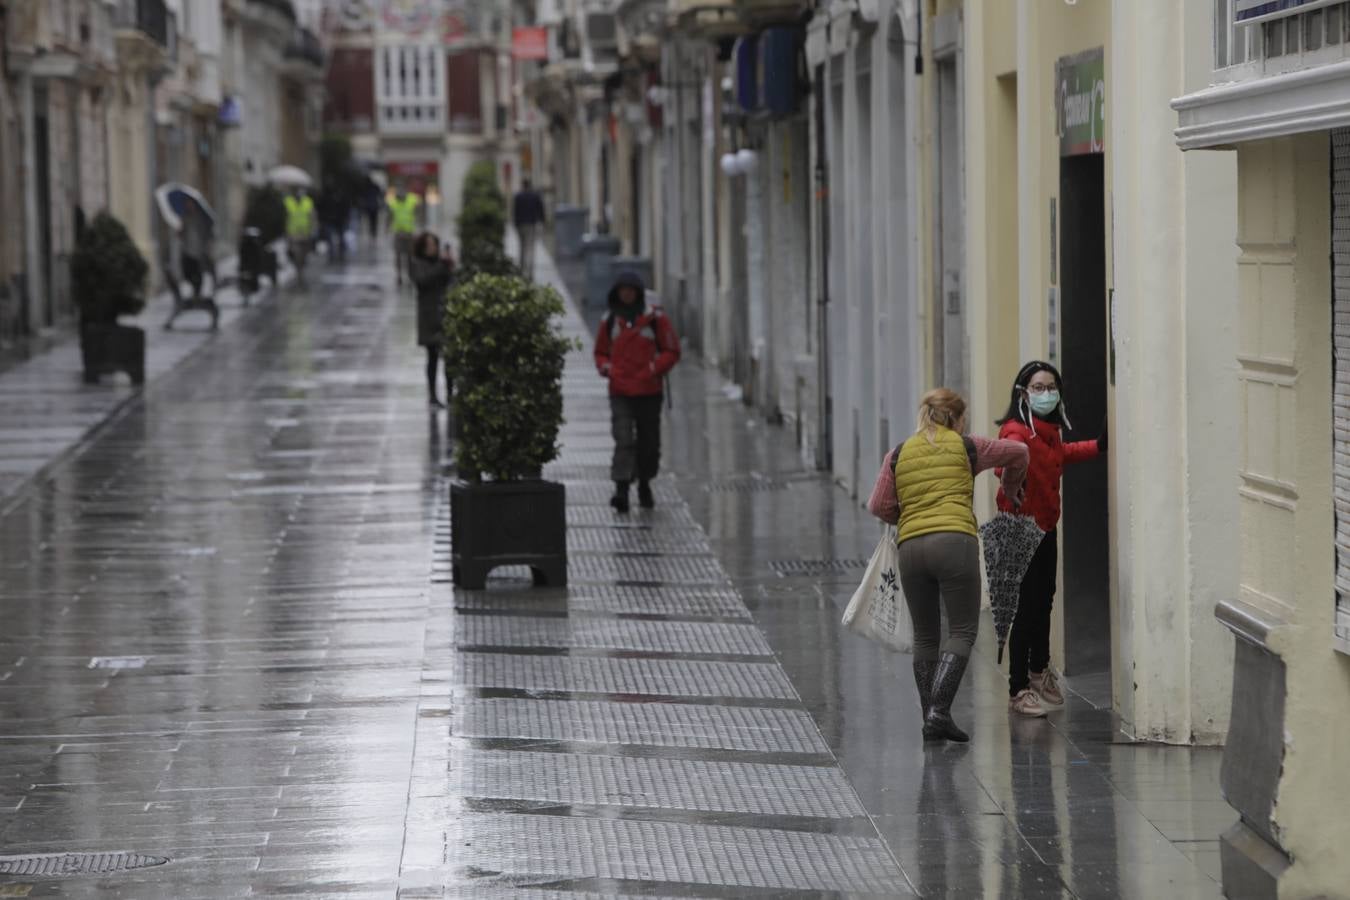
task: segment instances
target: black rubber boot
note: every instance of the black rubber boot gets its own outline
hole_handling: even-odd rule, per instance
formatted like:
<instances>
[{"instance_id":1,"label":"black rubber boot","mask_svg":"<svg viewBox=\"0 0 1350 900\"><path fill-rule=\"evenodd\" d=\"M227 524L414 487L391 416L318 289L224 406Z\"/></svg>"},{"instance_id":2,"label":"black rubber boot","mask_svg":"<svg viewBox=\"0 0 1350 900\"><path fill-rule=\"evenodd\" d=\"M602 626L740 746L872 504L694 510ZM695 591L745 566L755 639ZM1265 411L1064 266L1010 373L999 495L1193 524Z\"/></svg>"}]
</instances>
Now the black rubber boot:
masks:
<instances>
[{"instance_id":1,"label":"black rubber boot","mask_svg":"<svg viewBox=\"0 0 1350 900\"><path fill-rule=\"evenodd\" d=\"M950 711L968 663L968 658L948 652L942 652L934 677L931 698L932 705L925 717L924 736L925 740L944 740L967 743L969 735L957 727L951 716Z\"/></svg>"},{"instance_id":2,"label":"black rubber boot","mask_svg":"<svg viewBox=\"0 0 1350 900\"><path fill-rule=\"evenodd\" d=\"M639 482L638 491L639 505L645 509L652 509L656 506L653 492L649 481L643 480Z\"/></svg>"},{"instance_id":3,"label":"black rubber boot","mask_svg":"<svg viewBox=\"0 0 1350 900\"><path fill-rule=\"evenodd\" d=\"M931 707L931 696L934 677L938 666L938 660L914 660L912 665L916 684L921 704L922 714L925 720Z\"/></svg>"},{"instance_id":4,"label":"black rubber boot","mask_svg":"<svg viewBox=\"0 0 1350 900\"><path fill-rule=\"evenodd\" d=\"M628 513L630 509L629 492L629 482L623 481L615 481L615 495L611 498L610 505L619 513L624 514Z\"/></svg>"}]
</instances>

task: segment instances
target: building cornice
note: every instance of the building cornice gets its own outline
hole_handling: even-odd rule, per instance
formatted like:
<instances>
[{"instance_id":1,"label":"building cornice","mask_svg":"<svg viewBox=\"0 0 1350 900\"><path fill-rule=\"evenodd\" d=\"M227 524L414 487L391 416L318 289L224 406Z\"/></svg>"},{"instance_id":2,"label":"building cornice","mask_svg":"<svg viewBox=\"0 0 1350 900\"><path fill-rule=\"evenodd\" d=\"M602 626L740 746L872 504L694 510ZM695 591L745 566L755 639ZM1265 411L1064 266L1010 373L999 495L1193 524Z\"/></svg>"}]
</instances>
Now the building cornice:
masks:
<instances>
[{"instance_id":1,"label":"building cornice","mask_svg":"<svg viewBox=\"0 0 1350 900\"><path fill-rule=\"evenodd\" d=\"M1174 99L1170 105L1178 112L1179 125L1175 131L1176 141L1181 149L1220 149L1246 142L1350 126L1350 60L1293 72L1211 87Z\"/></svg>"}]
</instances>

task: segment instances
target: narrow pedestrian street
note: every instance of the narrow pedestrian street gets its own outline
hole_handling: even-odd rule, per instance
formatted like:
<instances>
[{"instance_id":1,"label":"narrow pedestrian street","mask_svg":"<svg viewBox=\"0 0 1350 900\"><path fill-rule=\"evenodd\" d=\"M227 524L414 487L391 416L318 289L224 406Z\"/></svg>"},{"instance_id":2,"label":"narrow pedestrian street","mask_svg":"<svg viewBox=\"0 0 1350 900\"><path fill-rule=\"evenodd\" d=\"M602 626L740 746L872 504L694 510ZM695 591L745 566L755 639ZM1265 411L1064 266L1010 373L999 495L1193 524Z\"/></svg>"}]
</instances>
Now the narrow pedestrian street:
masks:
<instances>
[{"instance_id":1,"label":"narrow pedestrian street","mask_svg":"<svg viewBox=\"0 0 1350 900\"><path fill-rule=\"evenodd\" d=\"M877 537L876 524L824 475L802 469L784 436L723 395L715 378L692 363L673 382L657 508L619 519L607 505L610 441L605 390L584 350L568 359L562 455L545 473L568 484L570 589L531 589L524 575L499 570L486 592L456 592L450 582L446 415L428 411L412 330L415 304L391 290L392 267L369 260L325 273L250 312L148 389L92 440L22 491L0 524L0 873L0 896L125 898L555 896L1218 897L1217 837L1233 816L1217 792L1218 750L1133 745L1115 737L1111 714L1076 696L1053 720L1009 721L1004 684L985 645L956 707L975 735L970 747L924 747L907 662L841 631L838 619ZM589 333L575 313L565 327L578 338ZM546 258L539 275L562 285Z\"/></svg>"}]
</instances>

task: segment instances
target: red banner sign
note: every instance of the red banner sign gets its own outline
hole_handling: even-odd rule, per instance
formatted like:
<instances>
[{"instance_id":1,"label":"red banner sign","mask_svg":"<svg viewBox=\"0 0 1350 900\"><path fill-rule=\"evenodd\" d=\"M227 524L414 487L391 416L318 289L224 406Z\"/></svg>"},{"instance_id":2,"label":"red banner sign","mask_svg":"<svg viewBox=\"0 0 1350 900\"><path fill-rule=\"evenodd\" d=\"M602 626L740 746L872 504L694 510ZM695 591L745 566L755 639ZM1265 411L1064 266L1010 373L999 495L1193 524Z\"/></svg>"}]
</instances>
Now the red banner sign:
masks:
<instances>
[{"instance_id":1,"label":"red banner sign","mask_svg":"<svg viewBox=\"0 0 1350 900\"><path fill-rule=\"evenodd\" d=\"M546 61L548 57L548 36L547 29L542 27L517 27L513 29L512 53L514 58L518 60L529 60Z\"/></svg>"}]
</instances>

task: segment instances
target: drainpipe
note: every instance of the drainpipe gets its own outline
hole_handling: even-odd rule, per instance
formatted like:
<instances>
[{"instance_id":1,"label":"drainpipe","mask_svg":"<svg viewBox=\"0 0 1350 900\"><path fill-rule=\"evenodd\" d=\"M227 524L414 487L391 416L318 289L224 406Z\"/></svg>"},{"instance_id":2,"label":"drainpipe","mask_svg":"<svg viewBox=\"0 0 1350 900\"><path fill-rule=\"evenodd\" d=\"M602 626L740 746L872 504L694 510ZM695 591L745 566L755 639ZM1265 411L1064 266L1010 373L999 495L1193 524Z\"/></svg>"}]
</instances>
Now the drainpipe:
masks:
<instances>
[{"instance_id":1,"label":"drainpipe","mask_svg":"<svg viewBox=\"0 0 1350 900\"><path fill-rule=\"evenodd\" d=\"M42 320L41 305L45 290L43 279L39 231L37 170L35 136L35 105L33 76L30 70L25 70L21 77L21 96L23 127L22 167L24 183L25 255L27 299L26 323L28 333L35 335Z\"/></svg>"},{"instance_id":2,"label":"drainpipe","mask_svg":"<svg viewBox=\"0 0 1350 900\"><path fill-rule=\"evenodd\" d=\"M828 86L824 64L816 68L816 89L813 93L816 148L815 173L819 241L818 254L820 280L817 304L817 433L816 465L819 470L830 471L833 465L832 428L832 408L830 388L829 289L830 224L826 119L824 97Z\"/></svg>"}]
</instances>

